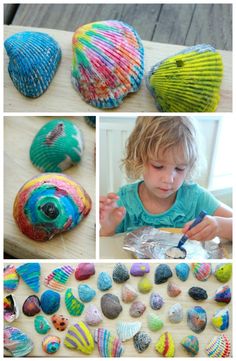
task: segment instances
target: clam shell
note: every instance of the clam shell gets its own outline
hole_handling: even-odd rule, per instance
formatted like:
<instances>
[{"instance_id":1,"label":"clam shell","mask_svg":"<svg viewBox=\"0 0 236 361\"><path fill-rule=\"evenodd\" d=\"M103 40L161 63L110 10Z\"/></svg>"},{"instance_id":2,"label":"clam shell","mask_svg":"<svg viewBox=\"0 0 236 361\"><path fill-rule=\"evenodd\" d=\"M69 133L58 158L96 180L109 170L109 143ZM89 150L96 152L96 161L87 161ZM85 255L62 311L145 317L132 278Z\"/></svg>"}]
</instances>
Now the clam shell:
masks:
<instances>
[{"instance_id":1,"label":"clam shell","mask_svg":"<svg viewBox=\"0 0 236 361\"><path fill-rule=\"evenodd\" d=\"M98 276L97 282L97 286L100 291L104 291L109 290L112 286L112 279L108 272L100 272Z\"/></svg>"},{"instance_id":2,"label":"clam shell","mask_svg":"<svg viewBox=\"0 0 236 361\"><path fill-rule=\"evenodd\" d=\"M154 332L157 331L158 331L162 328L164 324L162 320L156 315L152 313L149 313L147 316L147 324L149 329Z\"/></svg>"},{"instance_id":3,"label":"clam shell","mask_svg":"<svg viewBox=\"0 0 236 361\"><path fill-rule=\"evenodd\" d=\"M181 344L188 353L192 357L197 355L199 351L199 343L197 337L193 335L189 335L189 336L184 337L181 342Z\"/></svg>"},{"instance_id":4,"label":"clam shell","mask_svg":"<svg viewBox=\"0 0 236 361\"><path fill-rule=\"evenodd\" d=\"M69 319L63 315L58 314L54 314L51 318L52 323L56 330L60 331L64 331L67 327L69 322Z\"/></svg>"},{"instance_id":5,"label":"clam shell","mask_svg":"<svg viewBox=\"0 0 236 361\"><path fill-rule=\"evenodd\" d=\"M150 265L147 263L133 263L131 266L130 270L130 274L133 276L144 276L145 274L150 272Z\"/></svg>"},{"instance_id":6,"label":"clam shell","mask_svg":"<svg viewBox=\"0 0 236 361\"><path fill-rule=\"evenodd\" d=\"M83 285L79 285L78 290L79 297L82 302L90 302L96 295L96 291L88 285L86 284L81 284Z\"/></svg>"},{"instance_id":7,"label":"clam shell","mask_svg":"<svg viewBox=\"0 0 236 361\"><path fill-rule=\"evenodd\" d=\"M45 287L46 286L57 291L62 291L65 289L65 285L68 280L70 276L74 271L74 269L69 265L64 265L60 267L53 270L44 280Z\"/></svg>"},{"instance_id":8,"label":"clam shell","mask_svg":"<svg viewBox=\"0 0 236 361\"><path fill-rule=\"evenodd\" d=\"M29 287L35 292L39 292L40 286L40 280L41 268L39 263L27 263L17 267L17 269L16 270L18 274Z\"/></svg>"},{"instance_id":9,"label":"clam shell","mask_svg":"<svg viewBox=\"0 0 236 361\"><path fill-rule=\"evenodd\" d=\"M151 291L153 287L153 283L152 282L148 277L145 276L141 278L138 283L138 289L141 293L145 294Z\"/></svg>"},{"instance_id":10,"label":"clam shell","mask_svg":"<svg viewBox=\"0 0 236 361\"><path fill-rule=\"evenodd\" d=\"M230 303L231 299L231 290L229 286L227 285L223 285L216 291L215 296L214 298L216 302L218 302L222 304L226 304Z\"/></svg>"},{"instance_id":11,"label":"clam shell","mask_svg":"<svg viewBox=\"0 0 236 361\"><path fill-rule=\"evenodd\" d=\"M229 281L232 275L232 265L231 263L227 263L225 264L221 264L217 265L215 270L214 274L218 281L225 283Z\"/></svg>"},{"instance_id":12,"label":"clam shell","mask_svg":"<svg viewBox=\"0 0 236 361\"><path fill-rule=\"evenodd\" d=\"M227 330L229 326L229 310L227 309L223 309L215 312L212 318L212 323L216 330L220 332Z\"/></svg>"},{"instance_id":13,"label":"clam shell","mask_svg":"<svg viewBox=\"0 0 236 361\"><path fill-rule=\"evenodd\" d=\"M65 297L65 303L67 310L71 316L80 316L82 313L84 309L84 304L82 303L73 295L72 290L71 288L70 288L66 290Z\"/></svg>"},{"instance_id":14,"label":"clam shell","mask_svg":"<svg viewBox=\"0 0 236 361\"><path fill-rule=\"evenodd\" d=\"M55 74L61 58L61 50L57 42L52 37L45 33L37 32L31 32L27 31L25 32L17 33L8 38L5 42L4 45L9 58L8 72L16 88L25 96L34 98L43 94L49 86Z\"/></svg>"},{"instance_id":15,"label":"clam shell","mask_svg":"<svg viewBox=\"0 0 236 361\"><path fill-rule=\"evenodd\" d=\"M169 278L173 276L171 269L168 264L160 264L160 265L156 267L154 279L155 284L161 284L166 282Z\"/></svg>"},{"instance_id":16,"label":"clam shell","mask_svg":"<svg viewBox=\"0 0 236 361\"><path fill-rule=\"evenodd\" d=\"M85 321L88 325L95 326L99 324L102 320L103 319L101 314L96 305L91 304L86 310L85 315Z\"/></svg>"},{"instance_id":17,"label":"clam shell","mask_svg":"<svg viewBox=\"0 0 236 361\"><path fill-rule=\"evenodd\" d=\"M167 112L211 112L215 111L220 99L220 90L223 74L223 65L221 55L212 46L205 44L200 44L184 50L163 60L152 67L148 74L147 85L153 96L160 111Z\"/></svg>"},{"instance_id":18,"label":"clam shell","mask_svg":"<svg viewBox=\"0 0 236 361\"><path fill-rule=\"evenodd\" d=\"M208 294L207 294L206 290L202 289L204 288L198 287L191 287L188 291L189 296L193 298L193 299L198 301L201 300L206 300L208 298Z\"/></svg>"},{"instance_id":19,"label":"clam shell","mask_svg":"<svg viewBox=\"0 0 236 361\"><path fill-rule=\"evenodd\" d=\"M4 349L7 353L7 355L11 354L9 355L16 357L22 357L28 355L32 350L34 346L34 345L31 339L24 332L19 329L15 327L8 326L4 328Z\"/></svg>"},{"instance_id":20,"label":"clam shell","mask_svg":"<svg viewBox=\"0 0 236 361\"><path fill-rule=\"evenodd\" d=\"M130 285L128 284L124 284L121 291L121 297L123 302L126 303L130 303L134 301L134 299L136 299L138 295L137 291Z\"/></svg>"},{"instance_id":21,"label":"clam shell","mask_svg":"<svg viewBox=\"0 0 236 361\"><path fill-rule=\"evenodd\" d=\"M212 272L212 267L210 263L193 263L192 266L193 273L196 278L200 281L206 281L210 276Z\"/></svg>"},{"instance_id":22,"label":"clam shell","mask_svg":"<svg viewBox=\"0 0 236 361\"><path fill-rule=\"evenodd\" d=\"M164 332L160 337L155 346L156 351L157 351L164 357L174 357L175 351L175 347L173 339L171 333L167 332Z\"/></svg>"},{"instance_id":23,"label":"clam shell","mask_svg":"<svg viewBox=\"0 0 236 361\"><path fill-rule=\"evenodd\" d=\"M83 218L88 214L91 208L91 200L84 188L68 177L62 174L52 173L46 173L35 177L25 183L19 191L15 199L13 214L16 222L22 233L34 240L39 241L45 241L51 239L57 234L70 230L80 223Z\"/></svg>"},{"instance_id":24,"label":"clam shell","mask_svg":"<svg viewBox=\"0 0 236 361\"><path fill-rule=\"evenodd\" d=\"M42 347L43 351L49 354L52 354L58 351L60 347L61 341L59 337L57 336L49 335L45 337L44 338L42 342Z\"/></svg>"},{"instance_id":25,"label":"clam shell","mask_svg":"<svg viewBox=\"0 0 236 361\"><path fill-rule=\"evenodd\" d=\"M75 276L76 280L80 281L88 279L93 275L95 274L95 267L93 263L81 263L79 264L78 264L75 270Z\"/></svg>"},{"instance_id":26,"label":"clam shell","mask_svg":"<svg viewBox=\"0 0 236 361\"><path fill-rule=\"evenodd\" d=\"M13 294L9 294L4 297L4 320L11 323L19 317L19 309L15 298Z\"/></svg>"},{"instance_id":27,"label":"clam shell","mask_svg":"<svg viewBox=\"0 0 236 361\"><path fill-rule=\"evenodd\" d=\"M217 336L216 336L210 341L206 348L206 352L208 356L208 357L221 358L230 357L231 351L231 343L228 337L224 334L221 335Z\"/></svg>"},{"instance_id":28,"label":"clam shell","mask_svg":"<svg viewBox=\"0 0 236 361\"><path fill-rule=\"evenodd\" d=\"M125 322L119 321L117 324L116 328L118 336L121 341L126 341L130 339L134 336L140 331L141 327L141 322Z\"/></svg>"},{"instance_id":29,"label":"clam shell","mask_svg":"<svg viewBox=\"0 0 236 361\"><path fill-rule=\"evenodd\" d=\"M49 315L56 313L60 306L60 294L52 290L47 290L46 292L45 290L41 296L41 297L40 301L43 312Z\"/></svg>"},{"instance_id":30,"label":"clam shell","mask_svg":"<svg viewBox=\"0 0 236 361\"><path fill-rule=\"evenodd\" d=\"M41 311L41 307L39 298L35 295L30 295L32 296L28 296L27 298L24 302L23 307L22 305L22 310L25 315L30 317L34 316L40 312Z\"/></svg>"},{"instance_id":31,"label":"clam shell","mask_svg":"<svg viewBox=\"0 0 236 361\"><path fill-rule=\"evenodd\" d=\"M203 308L199 306L196 306L188 310L187 315L187 323L189 327L192 331L196 333L200 333L205 329L207 322L207 316L206 312Z\"/></svg>"},{"instance_id":32,"label":"clam shell","mask_svg":"<svg viewBox=\"0 0 236 361\"><path fill-rule=\"evenodd\" d=\"M187 280L189 275L190 269L189 265L186 263L178 263L175 267L176 275L181 281L185 281Z\"/></svg>"},{"instance_id":33,"label":"clam shell","mask_svg":"<svg viewBox=\"0 0 236 361\"><path fill-rule=\"evenodd\" d=\"M134 345L136 350L140 353L144 352L147 349L151 342L151 338L147 333L140 331L133 337L133 339Z\"/></svg>"},{"instance_id":34,"label":"clam shell","mask_svg":"<svg viewBox=\"0 0 236 361\"><path fill-rule=\"evenodd\" d=\"M158 310L163 306L164 302L164 301L161 295L160 296L157 292L153 292L150 297L150 305L153 310Z\"/></svg>"},{"instance_id":35,"label":"clam shell","mask_svg":"<svg viewBox=\"0 0 236 361\"><path fill-rule=\"evenodd\" d=\"M81 351L83 353L88 355L92 353L94 349L94 342L93 337L90 331L84 322L80 321L69 327L64 341L64 345L69 348Z\"/></svg>"},{"instance_id":36,"label":"clam shell","mask_svg":"<svg viewBox=\"0 0 236 361\"><path fill-rule=\"evenodd\" d=\"M37 333L42 334L46 334L51 328L51 327L48 321L44 316L39 315L35 317L34 322L34 326Z\"/></svg>"},{"instance_id":37,"label":"clam shell","mask_svg":"<svg viewBox=\"0 0 236 361\"><path fill-rule=\"evenodd\" d=\"M167 287L167 294L171 297L176 297L182 292L181 289L178 285L171 281L169 281Z\"/></svg>"},{"instance_id":38,"label":"clam shell","mask_svg":"<svg viewBox=\"0 0 236 361\"><path fill-rule=\"evenodd\" d=\"M113 280L117 283L123 283L127 281L130 277L129 272L127 268L124 264L120 263L117 263L114 267L112 275Z\"/></svg>"},{"instance_id":39,"label":"clam shell","mask_svg":"<svg viewBox=\"0 0 236 361\"><path fill-rule=\"evenodd\" d=\"M54 120L47 122L38 132L34 138L30 148L30 159L34 166L35 166L42 172L62 172L70 167L79 163L83 154L84 144L82 134L78 127L69 120L61 119L54 119Z\"/></svg>"},{"instance_id":40,"label":"clam shell","mask_svg":"<svg viewBox=\"0 0 236 361\"><path fill-rule=\"evenodd\" d=\"M138 301L134 301L131 305L129 311L130 316L136 318L140 317L144 313L146 309L146 305L142 302L137 300Z\"/></svg>"},{"instance_id":41,"label":"clam shell","mask_svg":"<svg viewBox=\"0 0 236 361\"><path fill-rule=\"evenodd\" d=\"M19 283L19 277L16 271L16 267L13 265L8 265L4 267L4 290L9 293L15 291Z\"/></svg>"},{"instance_id":42,"label":"clam shell","mask_svg":"<svg viewBox=\"0 0 236 361\"><path fill-rule=\"evenodd\" d=\"M183 308L181 304L177 303L173 305L169 308L168 315L169 321L172 323L180 323L183 319Z\"/></svg>"},{"instance_id":43,"label":"clam shell","mask_svg":"<svg viewBox=\"0 0 236 361\"><path fill-rule=\"evenodd\" d=\"M72 41L73 54L72 65L72 82L75 88L81 95L84 100L94 106L100 108L113 108L119 106L128 93L136 92L140 87L144 71L144 50L140 39L136 31L129 25L119 21L113 20L95 22L82 26L75 31Z\"/></svg>"},{"instance_id":44,"label":"clam shell","mask_svg":"<svg viewBox=\"0 0 236 361\"><path fill-rule=\"evenodd\" d=\"M114 319L117 318L122 310L122 306L121 306L119 298L115 295L108 293L101 297L101 308L103 313L106 317L110 319Z\"/></svg>"},{"instance_id":45,"label":"clam shell","mask_svg":"<svg viewBox=\"0 0 236 361\"><path fill-rule=\"evenodd\" d=\"M94 335L94 340L97 344L98 348L98 351L101 357L121 357L124 351L124 347L118 337L112 336L111 332L103 328L99 328L95 330Z\"/></svg>"}]
</instances>

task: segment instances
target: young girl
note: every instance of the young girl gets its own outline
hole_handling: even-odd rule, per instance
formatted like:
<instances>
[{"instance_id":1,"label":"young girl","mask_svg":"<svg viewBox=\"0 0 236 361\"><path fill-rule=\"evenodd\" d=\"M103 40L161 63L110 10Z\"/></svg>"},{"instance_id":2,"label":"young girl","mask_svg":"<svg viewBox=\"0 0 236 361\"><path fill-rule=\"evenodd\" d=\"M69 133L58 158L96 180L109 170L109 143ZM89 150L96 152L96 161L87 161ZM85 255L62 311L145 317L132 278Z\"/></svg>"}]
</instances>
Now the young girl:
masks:
<instances>
[{"instance_id":1,"label":"young girl","mask_svg":"<svg viewBox=\"0 0 236 361\"><path fill-rule=\"evenodd\" d=\"M109 236L117 233L129 231L144 226L152 226L158 228L183 228L183 232L191 239L202 241L210 240L217 236L228 240L232 240L232 213L231 209L217 200L213 195L197 184L191 181L199 162L199 155L196 138L196 131L189 118L182 116L159 116L155 117L138 117L133 131L128 139L126 157L123 161L127 175L131 179L140 181L121 187L118 194L112 193L100 197L100 235ZM189 230L189 226L202 210L206 210L207 215L198 225Z\"/></svg>"}]
</instances>

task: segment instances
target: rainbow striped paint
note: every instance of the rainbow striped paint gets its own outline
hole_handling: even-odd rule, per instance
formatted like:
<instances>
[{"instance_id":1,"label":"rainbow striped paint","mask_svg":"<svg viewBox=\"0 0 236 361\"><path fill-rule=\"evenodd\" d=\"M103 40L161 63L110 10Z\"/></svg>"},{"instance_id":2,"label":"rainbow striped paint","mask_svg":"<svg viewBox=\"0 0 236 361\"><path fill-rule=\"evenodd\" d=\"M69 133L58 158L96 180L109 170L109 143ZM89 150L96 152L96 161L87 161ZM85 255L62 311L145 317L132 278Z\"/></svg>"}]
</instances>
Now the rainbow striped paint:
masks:
<instances>
[{"instance_id":1,"label":"rainbow striped paint","mask_svg":"<svg viewBox=\"0 0 236 361\"><path fill-rule=\"evenodd\" d=\"M4 290L10 293L11 292L13 292L17 287L19 283L19 278L14 265L8 265L4 267Z\"/></svg>"},{"instance_id":2,"label":"rainbow striped paint","mask_svg":"<svg viewBox=\"0 0 236 361\"><path fill-rule=\"evenodd\" d=\"M94 339L97 344L99 353L101 357L121 357L124 351L124 347L123 347L122 343L118 337L112 336L111 332L106 329L102 328L99 328L95 330L94 335Z\"/></svg>"},{"instance_id":3,"label":"rainbow striped paint","mask_svg":"<svg viewBox=\"0 0 236 361\"><path fill-rule=\"evenodd\" d=\"M65 289L65 285L68 280L70 276L74 271L74 269L69 265L63 265L63 266L54 270L45 278L44 283L47 287L51 288L57 291L62 291Z\"/></svg>"},{"instance_id":4,"label":"rainbow striped paint","mask_svg":"<svg viewBox=\"0 0 236 361\"><path fill-rule=\"evenodd\" d=\"M210 341L206 348L206 352L208 356L208 357L215 358L221 358L230 357L231 351L231 345L230 341L226 335L225 334L221 334L223 335L216 336Z\"/></svg>"},{"instance_id":5,"label":"rainbow striped paint","mask_svg":"<svg viewBox=\"0 0 236 361\"><path fill-rule=\"evenodd\" d=\"M64 345L69 348L72 349L78 350L88 355L92 353L94 349L94 342L93 337L90 331L84 322L80 321L79 322L69 327L69 328L64 341Z\"/></svg>"}]
</instances>

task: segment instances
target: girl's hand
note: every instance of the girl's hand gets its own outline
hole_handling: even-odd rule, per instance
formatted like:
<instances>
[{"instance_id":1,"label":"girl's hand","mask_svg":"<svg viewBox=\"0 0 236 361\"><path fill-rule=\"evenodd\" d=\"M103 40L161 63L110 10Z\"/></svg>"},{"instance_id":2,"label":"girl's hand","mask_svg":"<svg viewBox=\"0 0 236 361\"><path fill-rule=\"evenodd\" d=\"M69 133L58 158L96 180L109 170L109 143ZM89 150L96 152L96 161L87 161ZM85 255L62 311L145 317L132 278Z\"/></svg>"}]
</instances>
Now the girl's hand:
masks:
<instances>
[{"instance_id":1,"label":"girl's hand","mask_svg":"<svg viewBox=\"0 0 236 361\"><path fill-rule=\"evenodd\" d=\"M103 236L109 236L114 235L116 227L120 224L125 215L126 211L124 207L117 207L116 201L120 198L114 193L110 193L106 196L101 196L100 199L100 235Z\"/></svg>"},{"instance_id":2,"label":"girl's hand","mask_svg":"<svg viewBox=\"0 0 236 361\"><path fill-rule=\"evenodd\" d=\"M220 235L219 234L219 226L218 217L210 216L208 215L204 217L204 218L201 222L190 230L188 231L189 228L193 221L186 223L183 229L183 233L187 235L190 240L206 241L211 240L215 237Z\"/></svg>"}]
</instances>

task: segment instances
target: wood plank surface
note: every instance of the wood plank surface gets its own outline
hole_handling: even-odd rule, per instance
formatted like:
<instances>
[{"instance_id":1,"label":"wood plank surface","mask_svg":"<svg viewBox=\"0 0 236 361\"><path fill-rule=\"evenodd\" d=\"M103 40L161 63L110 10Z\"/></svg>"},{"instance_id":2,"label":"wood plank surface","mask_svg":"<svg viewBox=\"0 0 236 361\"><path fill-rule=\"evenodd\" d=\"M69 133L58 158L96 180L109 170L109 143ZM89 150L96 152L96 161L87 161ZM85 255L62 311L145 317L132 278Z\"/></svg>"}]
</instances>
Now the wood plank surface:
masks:
<instances>
[{"instance_id":1,"label":"wood plank surface","mask_svg":"<svg viewBox=\"0 0 236 361\"><path fill-rule=\"evenodd\" d=\"M4 68L4 111L9 112L19 112L23 111L34 112L91 112L89 113L101 112L101 110L93 107L83 101L79 95L72 86L70 78L70 73L72 56L71 45L72 33L57 30L11 26L5 26L5 39L16 32L25 31L40 31L48 33L58 41L62 49L63 56L57 72L48 89L43 95L35 99L25 97L16 90L9 76L7 68L8 64L8 58L5 51ZM139 91L126 97L121 105L117 109L109 110L111 112L157 112L154 100L145 86L144 80ZM223 57L224 71L223 82L221 88L221 98L218 106L217 111L222 112L228 112L232 110L232 53L228 51L220 51ZM143 41L145 52L145 72L147 73L152 66L159 61L185 48L184 46L156 43L147 41Z\"/></svg>"},{"instance_id":2,"label":"wood plank surface","mask_svg":"<svg viewBox=\"0 0 236 361\"><path fill-rule=\"evenodd\" d=\"M59 235L46 242L36 242L23 235L15 223L13 216L13 205L15 197L18 191L24 183L33 177L40 174L40 171L31 164L29 157L29 150L33 139L37 132L44 124L52 119L64 117L5 117L4 122L4 251L9 254L17 258L47 258L64 259L68 258L72 259L95 258L95 174L94 155L95 133L94 129L85 123L83 117L66 117L74 122L82 131L84 135L85 145L85 150L80 164L65 171L66 175L70 176L84 187L92 199L92 209L89 215L76 227L72 230Z\"/></svg>"},{"instance_id":3,"label":"wood plank surface","mask_svg":"<svg viewBox=\"0 0 236 361\"><path fill-rule=\"evenodd\" d=\"M175 357L186 357L188 356L180 343L185 336L194 334L187 325L187 312L189 308L199 305L206 310L208 321L205 330L201 333L196 335L199 341L199 350L198 357L206 357L205 348L212 338L221 334L215 330L211 322L213 314L217 311L224 308L214 301L215 291L223 285L212 275L206 282L198 281L193 275L191 271L188 280L183 282L178 279L175 273L175 263L170 264L173 274L172 281L180 286L182 291L180 295L174 298L169 297L167 293L167 283L157 285L153 285L153 291L158 292L163 298L165 303L161 309L156 311L151 309L149 302L151 292L146 294L138 293L137 300L141 300L147 307L143 315L139 318L133 319L129 314L129 310L130 304L125 304L122 300L121 302L123 309L118 318L114 320L110 320L103 316L103 321L99 326L107 329L111 331L112 335L117 336L116 327L118 321L133 322L140 321L142 324L141 330L146 332L151 336L152 340L151 344L145 352L140 354L135 350L132 339L122 343L125 349L123 357L161 357L155 350L155 345L161 334L168 331L172 334L175 345ZM79 351L74 351L69 349L64 346L63 342L67 331L60 332L53 328L47 333L61 337L61 347L57 353L49 355L43 352L41 345L44 335L39 335L34 328L34 317L26 317L21 310L24 302L27 297L32 294L32 290L20 279L20 283L14 294L20 309L20 317L10 325L19 328L30 336L34 343L34 348L29 356L62 357L86 357ZM78 317L74 317L70 316L65 307L64 298L64 292L61 292L61 305L57 313L62 314L69 319L69 326L79 321L83 321L86 310L90 303L96 304L100 311L100 298L106 292L102 292L97 289L97 279L99 272L104 271L104 264L98 263L95 265L97 273L88 280L80 282L76 281L73 274L66 284L66 289L71 287L74 296L78 297L78 285L84 283L89 285L96 290L96 296L93 301L85 305L85 309L82 315ZM170 323L168 316L168 311L170 307L178 302L183 306L184 312L184 317L180 324L176 324ZM147 326L147 314L154 313L160 317L164 323L163 327L160 331L154 332L150 331ZM194 301L188 294L188 290L193 286L203 287L208 292L208 299L201 302ZM60 263L55 264L43 263L41 266L41 285L38 297L47 289L43 284L43 280L49 273L62 264ZM121 294L122 284L113 283L112 288L107 292L117 295L121 300ZM232 300L228 307L230 315L230 328L224 332L232 342ZM131 285L136 289L140 277L131 277L126 283ZM154 283L154 272L158 263L150 263L151 270L148 276ZM106 263L105 269L111 276L115 264L110 263ZM89 357L95 357L99 356L96 343L94 351ZM50 316L44 314L41 311L39 315L44 315L50 322ZM130 270L131 264L126 262L126 265ZM96 327L90 327L92 334ZM75 268L77 264L70 263ZM212 264L214 270L217 264ZM231 280L227 283L231 287Z\"/></svg>"}]
</instances>

